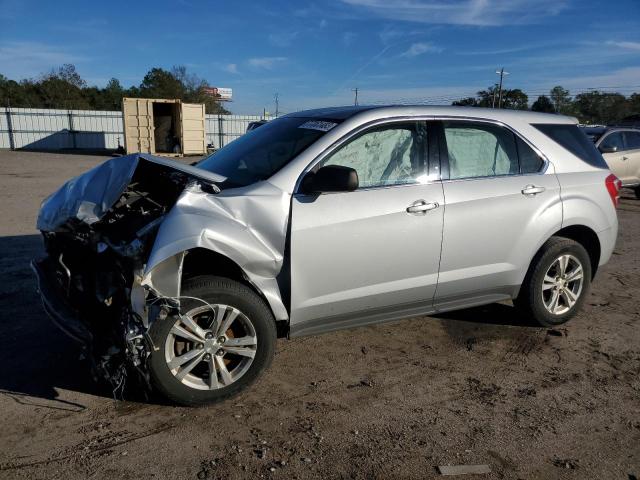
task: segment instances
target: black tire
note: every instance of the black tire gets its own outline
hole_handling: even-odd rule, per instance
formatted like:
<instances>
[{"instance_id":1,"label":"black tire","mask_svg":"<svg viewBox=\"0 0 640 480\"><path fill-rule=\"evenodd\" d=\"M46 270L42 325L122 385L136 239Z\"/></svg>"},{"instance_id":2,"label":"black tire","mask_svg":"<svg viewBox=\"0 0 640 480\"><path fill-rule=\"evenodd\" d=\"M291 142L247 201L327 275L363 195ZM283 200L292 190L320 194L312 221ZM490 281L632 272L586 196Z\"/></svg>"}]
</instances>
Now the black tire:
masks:
<instances>
[{"instance_id":1,"label":"black tire","mask_svg":"<svg viewBox=\"0 0 640 480\"><path fill-rule=\"evenodd\" d=\"M269 367L274 356L276 337L276 329L274 317L264 300L245 284L226 278L211 276L199 276L186 281L182 289L182 296L199 298L210 304L221 304L236 308L248 318L253 326L257 339L255 357L245 373L231 384L214 390L201 390L185 385L172 374L165 357L165 347L169 334L177 319L174 315L155 322L150 329L150 335L157 350L151 354L148 364L153 386L163 395L175 403L187 406L199 406L223 401L239 393L255 381L265 369ZM180 300L182 314L204 303L196 300L184 298Z\"/></svg>"},{"instance_id":2,"label":"black tire","mask_svg":"<svg viewBox=\"0 0 640 480\"><path fill-rule=\"evenodd\" d=\"M634 190L636 198L639 199L640 199L640 186L636 187L635 188Z\"/></svg>"},{"instance_id":3,"label":"black tire","mask_svg":"<svg viewBox=\"0 0 640 480\"><path fill-rule=\"evenodd\" d=\"M555 326L565 323L579 311L589 291L592 276L591 261L588 253L584 247L576 241L562 237L551 237L543 246L533 259L521 288L518 296L514 303L524 316L540 325L548 327ZM545 306L543 299L543 281L546 274L557 258L565 254L570 254L580 262L583 272L583 281L581 290L575 303L565 312L561 314L551 313Z\"/></svg>"}]
</instances>

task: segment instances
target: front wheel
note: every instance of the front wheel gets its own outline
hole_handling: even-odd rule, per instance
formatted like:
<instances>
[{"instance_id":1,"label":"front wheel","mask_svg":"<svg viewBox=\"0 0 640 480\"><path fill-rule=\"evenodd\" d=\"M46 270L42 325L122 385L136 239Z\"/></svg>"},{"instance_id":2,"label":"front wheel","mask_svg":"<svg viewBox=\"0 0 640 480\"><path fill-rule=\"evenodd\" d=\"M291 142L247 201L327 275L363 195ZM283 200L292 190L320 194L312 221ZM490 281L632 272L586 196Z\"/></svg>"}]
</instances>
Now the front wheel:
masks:
<instances>
[{"instance_id":1,"label":"front wheel","mask_svg":"<svg viewBox=\"0 0 640 480\"><path fill-rule=\"evenodd\" d=\"M514 303L524 314L544 326L556 326L564 323L574 316L581 307L590 287L591 277L591 267L590 258L584 247L573 240L561 237L552 237L541 249L533 260L519 294Z\"/></svg>"},{"instance_id":2,"label":"front wheel","mask_svg":"<svg viewBox=\"0 0 640 480\"><path fill-rule=\"evenodd\" d=\"M224 400L240 392L254 381L271 363L274 353L276 334L275 321L266 303L252 290L242 283L221 277L205 276L188 280L183 287L180 315L157 320L150 329L150 335L156 348L148 362L153 384L164 396L179 404L190 406L197 406Z\"/></svg>"},{"instance_id":3,"label":"front wheel","mask_svg":"<svg viewBox=\"0 0 640 480\"><path fill-rule=\"evenodd\" d=\"M640 199L640 186L636 187L635 188L634 190L636 198L639 199Z\"/></svg>"}]
</instances>

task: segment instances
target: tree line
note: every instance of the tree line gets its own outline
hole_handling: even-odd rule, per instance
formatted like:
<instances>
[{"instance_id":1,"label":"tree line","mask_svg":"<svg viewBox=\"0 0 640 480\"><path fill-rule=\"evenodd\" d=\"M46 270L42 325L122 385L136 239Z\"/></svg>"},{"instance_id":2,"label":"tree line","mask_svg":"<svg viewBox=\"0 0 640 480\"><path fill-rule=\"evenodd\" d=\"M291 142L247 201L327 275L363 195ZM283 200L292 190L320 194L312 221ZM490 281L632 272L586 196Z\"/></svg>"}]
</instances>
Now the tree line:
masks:
<instances>
[{"instance_id":1,"label":"tree line","mask_svg":"<svg viewBox=\"0 0 640 480\"><path fill-rule=\"evenodd\" d=\"M520 89L502 89L501 108L535 111L549 113L558 113L577 117L581 123L606 125L615 124L632 115L640 115L640 93L634 93L627 97L619 93L602 92L597 90L582 93L572 96L570 91L560 86L555 86L550 90L548 95L541 95L529 106L529 97ZM497 85L484 90L479 91L475 97L469 97L454 101L451 105L482 107L498 107L500 96Z\"/></svg>"},{"instance_id":2,"label":"tree line","mask_svg":"<svg viewBox=\"0 0 640 480\"><path fill-rule=\"evenodd\" d=\"M66 64L39 77L19 81L11 80L0 74L0 106L35 108L50 108L100 110L120 110L122 97L143 98L162 98L179 99L191 103L205 103L207 113L230 113L220 102L205 93L206 81L191 73L183 66L175 66L171 69L153 68L148 71L139 85L124 88L117 78L112 78L104 88L89 86L72 64ZM584 124L614 124L631 115L640 115L640 93L634 93L628 97L619 93L601 92L597 90L571 95L570 91L560 86L553 87L547 95L540 95L529 107L529 97L520 89L503 89L500 97L497 85L478 92L475 97L469 97L454 101L453 105L484 107L498 107L510 109L528 110L576 116Z\"/></svg>"},{"instance_id":3,"label":"tree line","mask_svg":"<svg viewBox=\"0 0 640 480\"><path fill-rule=\"evenodd\" d=\"M89 86L72 64L66 64L37 78L25 79L20 81L10 80L0 73L0 105L13 107L90 110L121 110L122 97L145 98L158 98L179 99L189 103L205 103L206 113L214 113L226 114L230 113L216 99L205 93L206 81L191 73L183 66L175 66L170 70L159 68L152 68L145 76L139 86L124 88L116 77L111 79L104 88Z\"/></svg>"}]
</instances>

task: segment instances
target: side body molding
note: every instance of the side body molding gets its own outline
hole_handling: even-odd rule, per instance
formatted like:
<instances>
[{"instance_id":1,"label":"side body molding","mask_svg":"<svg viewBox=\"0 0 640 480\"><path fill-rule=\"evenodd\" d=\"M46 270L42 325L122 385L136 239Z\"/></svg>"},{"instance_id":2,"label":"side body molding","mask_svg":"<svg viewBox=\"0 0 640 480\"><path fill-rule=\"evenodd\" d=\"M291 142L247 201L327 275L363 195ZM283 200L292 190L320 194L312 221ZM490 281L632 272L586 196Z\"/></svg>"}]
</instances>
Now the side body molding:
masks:
<instances>
[{"instance_id":1,"label":"side body molding","mask_svg":"<svg viewBox=\"0 0 640 480\"><path fill-rule=\"evenodd\" d=\"M179 297L182 273L182 262L185 252L195 248L205 248L225 256L237 264L255 288L263 294L271 308L276 320L285 320L290 317L283 301L277 279L283 264L291 196L266 181L246 188L226 190L219 194L205 193L197 187L190 187L184 191L161 225L144 272L142 284L150 287L165 297ZM211 273L215 275L215 265L211 265Z\"/></svg>"}]
</instances>

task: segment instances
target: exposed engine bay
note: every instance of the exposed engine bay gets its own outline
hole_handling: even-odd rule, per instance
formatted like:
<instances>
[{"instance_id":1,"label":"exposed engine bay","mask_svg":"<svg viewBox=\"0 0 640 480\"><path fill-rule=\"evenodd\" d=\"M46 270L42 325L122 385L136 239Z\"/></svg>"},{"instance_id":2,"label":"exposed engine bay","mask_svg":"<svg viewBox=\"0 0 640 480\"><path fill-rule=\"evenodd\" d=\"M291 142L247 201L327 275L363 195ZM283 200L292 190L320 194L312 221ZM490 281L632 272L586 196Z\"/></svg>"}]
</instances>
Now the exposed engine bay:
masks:
<instances>
[{"instance_id":1,"label":"exposed engine bay","mask_svg":"<svg viewBox=\"0 0 640 480\"><path fill-rule=\"evenodd\" d=\"M42 230L47 257L34 263L45 309L56 323L71 336L82 344L96 379L107 380L111 385L115 396L121 395L132 368L145 387L150 385L144 364L153 346L147 334L149 321L158 316L176 313L178 302L155 296L153 290L141 286L142 275L160 224L186 188L202 189L211 193L220 192L216 186L171 167L135 158L130 179L119 178L110 171L104 192L114 192L114 182L125 186L112 205L88 202L92 192L84 190L82 195L69 195L70 190L77 189L82 177L72 180L44 202L38 227ZM82 188L94 189L105 176L104 165L91 174ZM73 197L83 198L83 202L73 204L67 200ZM55 216L45 218L55 208ZM48 211L47 203L54 204ZM127 157L113 160L126 161ZM100 192L102 199L108 197Z\"/></svg>"}]
</instances>

